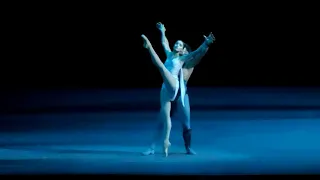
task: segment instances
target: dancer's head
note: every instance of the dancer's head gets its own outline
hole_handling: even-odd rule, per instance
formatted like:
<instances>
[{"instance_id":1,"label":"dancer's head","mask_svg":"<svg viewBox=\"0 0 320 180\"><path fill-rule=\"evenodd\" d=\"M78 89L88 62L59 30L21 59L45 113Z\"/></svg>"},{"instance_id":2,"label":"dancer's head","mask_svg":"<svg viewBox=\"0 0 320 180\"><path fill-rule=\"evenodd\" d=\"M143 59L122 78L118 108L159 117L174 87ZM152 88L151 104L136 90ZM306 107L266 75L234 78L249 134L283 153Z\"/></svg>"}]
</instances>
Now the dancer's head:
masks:
<instances>
[{"instance_id":1,"label":"dancer's head","mask_svg":"<svg viewBox=\"0 0 320 180\"><path fill-rule=\"evenodd\" d=\"M174 45L173 49L174 51L175 52L181 54L185 54L187 52L188 54L191 50L189 46L187 44L180 40L178 40Z\"/></svg>"}]
</instances>

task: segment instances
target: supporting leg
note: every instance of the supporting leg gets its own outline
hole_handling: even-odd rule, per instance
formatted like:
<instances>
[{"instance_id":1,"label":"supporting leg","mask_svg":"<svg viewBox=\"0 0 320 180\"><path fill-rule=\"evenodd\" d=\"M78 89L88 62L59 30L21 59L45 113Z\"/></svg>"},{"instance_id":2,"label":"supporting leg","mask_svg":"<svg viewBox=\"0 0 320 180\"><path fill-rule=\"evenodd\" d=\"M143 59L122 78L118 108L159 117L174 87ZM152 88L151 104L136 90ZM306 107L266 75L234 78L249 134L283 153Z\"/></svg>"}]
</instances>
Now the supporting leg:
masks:
<instances>
[{"instance_id":1,"label":"supporting leg","mask_svg":"<svg viewBox=\"0 0 320 180\"><path fill-rule=\"evenodd\" d=\"M182 105L182 103L181 99L178 99L178 105L179 119L181 120L183 132L183 138L185 143L186 153L191 155L195 155L196 153L191 147L191 133L190 116L190 110L189 97L187 93L184 98L185 106Z\"/></svg>"}]
</instances>

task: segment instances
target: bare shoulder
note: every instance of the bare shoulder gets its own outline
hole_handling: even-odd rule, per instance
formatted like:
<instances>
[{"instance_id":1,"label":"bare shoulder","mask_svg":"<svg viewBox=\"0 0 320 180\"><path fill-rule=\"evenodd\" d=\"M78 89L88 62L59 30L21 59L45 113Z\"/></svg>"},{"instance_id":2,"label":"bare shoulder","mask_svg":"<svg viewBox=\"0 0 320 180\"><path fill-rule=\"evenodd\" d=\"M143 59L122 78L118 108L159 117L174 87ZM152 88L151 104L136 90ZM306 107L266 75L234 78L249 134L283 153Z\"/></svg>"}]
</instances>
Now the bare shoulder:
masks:
<instances>
[{"instance_id":1,"label":"bare shoulder","mask_svg":"<svg viewBox=\"0 0 320 180\"><path fill-rule=\"evenodd\" d=\"M180 57L181 60L186 62L192 60L193 58L193 56L189 54L181 56Z\"/></svg>"}]
</instances>

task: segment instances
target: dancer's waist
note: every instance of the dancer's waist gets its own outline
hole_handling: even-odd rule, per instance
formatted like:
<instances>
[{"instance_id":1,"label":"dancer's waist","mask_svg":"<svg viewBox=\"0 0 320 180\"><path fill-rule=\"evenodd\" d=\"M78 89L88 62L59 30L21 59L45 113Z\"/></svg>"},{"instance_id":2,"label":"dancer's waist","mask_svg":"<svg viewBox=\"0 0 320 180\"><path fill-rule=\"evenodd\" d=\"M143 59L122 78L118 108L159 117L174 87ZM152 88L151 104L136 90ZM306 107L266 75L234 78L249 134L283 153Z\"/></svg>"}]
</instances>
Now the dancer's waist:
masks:
<instances>
[{"instance_id":1,"label":"dancer's waist","mask_svg":"<svg viewBox=\"0 0 320 180\"><path fill-rule=\"evenodd\" d=\"M172 75L175 79L179 80L178 75Z\"/></svg>"},{"instance_id":2,"label":"dancer's waist","mask_svg":"<svg viewBox=\"0 0 320 180\"><path fill-rule=\"evenodd\" d=\"M179 74L179 70L178 72L174 71L169 71L171 75L175 78L178 78L180 73Z\"/></svg>"}]
</instances>

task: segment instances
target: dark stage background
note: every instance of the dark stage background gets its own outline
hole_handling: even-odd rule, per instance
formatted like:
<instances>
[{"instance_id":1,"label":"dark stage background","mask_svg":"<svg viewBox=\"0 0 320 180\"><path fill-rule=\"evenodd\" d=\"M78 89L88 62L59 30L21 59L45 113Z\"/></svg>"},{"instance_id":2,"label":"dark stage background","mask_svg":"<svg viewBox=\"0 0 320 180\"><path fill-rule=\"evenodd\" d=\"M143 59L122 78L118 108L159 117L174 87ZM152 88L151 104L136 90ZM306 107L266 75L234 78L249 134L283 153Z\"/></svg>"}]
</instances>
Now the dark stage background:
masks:
<instances>
[{"instance_id":1,"label":"dark stage background","mask_svg":"<svg viewBox=\"0 0 320 180\"><path fill-rule=\"evenodd\" d=\"M232 3L181 1L166 3L162 1L133 2L112 1L99 4L74 2L55 4L30 2L3 6L6 11L1 26L3 41L0 77L0 174L36 173L80 173L191 174L254 174L319 172L319 134L320 98L318 57L314 56L317 49L315 12L306 8L301 4L288 3L284 4ZM196 67L188 84L190 98L192 129L192 145L199 155L186 157L177 110L173 112L172 147L168 158L164 158L157 148L155 156L141 157L140 152L144 151L151 139L159 110L159 92L162 81L159 73L152 63L147 50L142 47L141 33L146 35L164 62L165 58L156 24L160 21L165 24L171 47L179 38L195 49L204 41L203 36L213 32L216 40L200 63Z\"/></svg>"},{"instance_id":2,"label":"dark stage background","mask_svg":"<svg viewBox=\"0 0 320 180\"><path fill-rule=\"evenodd\" d=\"M191 95L191 108L211 110L225 108L252 108L259 106L269 108L313 107L317 106L317 91L319 73L316 59L313 52L316 46L312 45L314 28L306 19L312 20L312 10L301 15L302 5L299 12L294 5L269 5L239 4L205 3L179 4L177 8L160 4L134 3L106 5L78 4L58 4L50 6L37 4L15 5L11 12L7 14L7 37L5 51L8 55L2 63L1 80L1 97L2 113L40 112L83 111L96 111L159 110L159 91L162 81L160 74L153 64L147 51L142 46L141 33L149 38L160 57L165 60L164 54L160 41L160 34L155 25L160 21L166 25L167 34L171 47L176 40L181 39L195 49L204 41L203 36L213 32L216 40L200 63L196 67L188 84ZM309 86L307 91L300 87Z\"/></svg>"},{"instance_id":3,"label":"dark stage background","mask_svg":"<svg viewBox=\"0 0 320 180\"><path fill-rule=\"evenodd\" d=\"M212 31L217 40L210 48L206 55L196 67L188 84L191 91L197 92L200 99L206 96L206 91L214 95L209 99L221 95L222 91L213 89L228 87L232 89L256 87L260 89L267 87L285 87L289 90L294 87L309 86L309 90L319 85L318 79L319 75L317 62L313 52L316 46L312 46L314 26L303 19L308 18L312 21L312 11L303 15L294 6L270 5L261 6L250 4L228 4L216 3L212 5L197 3L189 4L179 4L180 9L155 4L132 3L107 5L77 4L58 4L50 6L37 4L15 5L11 12L7 14L7 39L4 51L8 56L2 61L1 82L2 112L16 112L17 108L41 106L38 101L46 102L46 107L63 105L63 98L67 96L75 97L72 104L77 105L76 99L82 98L81 102L88 100L93 107L99 106L106 99L113 99L106 109L136 109L133 98L140 99L148 99L148 103L141 103L140 108L157 109L159 92L162 81L160 74L154 66L146 49L142 47L141 34L145 34L150 40L158 54L164 61L165 57L160 40L160 34L156 27L156 23L160 21L166 25L166 33L172 47L176 40L181 39L195 49L204 41L203 35L207 35ZM95 102L89 99L92 95L96 98ZM128 99L128 104L119 99ZM272 94L273 90L265 90ZM226 91L223 97L230 93ZM134 94L141 91L140 95ZM304 8L300 5L300 11ZM105 97L100 99L96 97Z\"/></svg>"},{"instance_id":4,"label":"dark stage background","mask_svg":"<svg viewBox=\"0 0 320 180\"><path fill-rule=\"evenodd\" d=\"M319 74L317 70L316 59L311 53L315 48L312 44L313 39L312 34L313 29L311 24L312 12L301 14L304 7L300 6L300 11L296 11L296 5L273 5L241 4L203 3L196 3L179 5L180 9L168 7L161 4L126 3L125 5L113 5L71 4L46 6L42 5L28 9L21 5L17 5L13 12L7 15L8 25L4 30L8 30L8 40L6 50L9 55L2 65L2 89L23 88L146 88L158 88L162 81L159 73L151 62L148 53L142 46L141 34L145 34L151 41L161 58L165 60L160 41L160 34L154 25L159 21L163 22L167 29L167 36L172 47L176 40L184 40L195 50L203 41L203 35L213 32L217 39L201 63L196 67L189 84L191 86L281 86L318 85L317 78Z\"/></svg>"}]
</instances>

